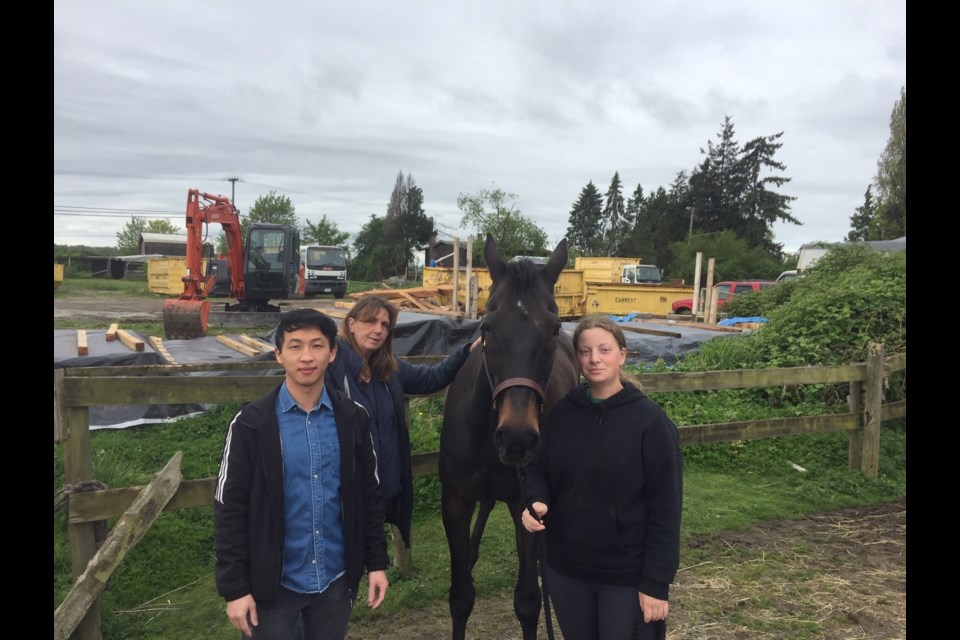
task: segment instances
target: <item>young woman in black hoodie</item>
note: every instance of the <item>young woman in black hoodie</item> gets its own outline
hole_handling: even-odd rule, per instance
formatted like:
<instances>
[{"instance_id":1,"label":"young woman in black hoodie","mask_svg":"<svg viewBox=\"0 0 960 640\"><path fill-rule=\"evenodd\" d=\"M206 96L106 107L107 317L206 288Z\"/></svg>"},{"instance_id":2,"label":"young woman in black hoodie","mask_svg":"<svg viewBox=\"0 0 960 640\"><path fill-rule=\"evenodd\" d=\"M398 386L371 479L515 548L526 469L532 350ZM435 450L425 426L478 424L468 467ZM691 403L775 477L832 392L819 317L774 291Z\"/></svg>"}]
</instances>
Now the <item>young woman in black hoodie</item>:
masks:
<instances>
[{"instance_id":1,"label":"young woman in black hoodie","mask_svg":"<svg viewBox=\"0 0 960 640\"><path fill-rule=\"evenodd\" d=\"M589 316L580 321L572 336L584 381L554 406L544 420L538 457L526 469L526 495L541 521L524 512L522 522L529 532L545 531L546 580L563 636L567 640L628 640L640 628L667 618L669 586L678 570L682 503L682 463L678 429L662 410L620 371L626 359L626 343L622 330L606 316Z\"/></svg>"}]
</instances>

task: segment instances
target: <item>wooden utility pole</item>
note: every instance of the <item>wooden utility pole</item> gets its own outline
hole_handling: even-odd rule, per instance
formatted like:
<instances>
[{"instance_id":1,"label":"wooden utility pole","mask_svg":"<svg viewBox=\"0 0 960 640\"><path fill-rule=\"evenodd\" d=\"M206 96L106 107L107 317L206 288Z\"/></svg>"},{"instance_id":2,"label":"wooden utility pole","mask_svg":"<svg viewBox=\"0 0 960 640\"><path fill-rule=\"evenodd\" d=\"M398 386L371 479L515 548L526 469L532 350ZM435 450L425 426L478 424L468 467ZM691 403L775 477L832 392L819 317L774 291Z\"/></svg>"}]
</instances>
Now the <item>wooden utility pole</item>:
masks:
<instances>
[{"instance_id":1,"label":"wooden utility pole","mask_svg":"<svg viewBox=\"0 0 960 640\"><path fill-rule=\"evenodd\" d=\"M452 296L452 309L455 313L459 311L459 283L460 279L459 274L459 260L460 240L458 236L453 239L453 258L452 263L453 267L452 282L452 287L453 291Z\"/></svg>"}]
</instances>

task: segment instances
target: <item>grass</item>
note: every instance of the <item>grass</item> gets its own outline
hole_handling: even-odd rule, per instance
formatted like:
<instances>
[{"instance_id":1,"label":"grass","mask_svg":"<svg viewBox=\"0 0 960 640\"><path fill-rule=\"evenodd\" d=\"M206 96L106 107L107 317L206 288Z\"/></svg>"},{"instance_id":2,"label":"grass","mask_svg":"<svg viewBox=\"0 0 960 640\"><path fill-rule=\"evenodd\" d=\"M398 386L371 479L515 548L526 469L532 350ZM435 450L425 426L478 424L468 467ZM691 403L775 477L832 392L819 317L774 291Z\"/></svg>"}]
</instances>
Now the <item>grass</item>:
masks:
<instances>
[{"instance_id":1,"label":"grass","mask_svg":"<svg viewBox=\"0 0 960 640\"><path fill-rule=\"evenodd\" d=\"M694 564L704 551L689 546L690 539L726 530L743 530L758 521L786 518L843 506L896 500L905 494L905 427L890 422L882 431L880 477L872 480L846 468L847 436L837 433L686 447L682 564ZM171 640L186 636L225 640L237 636L223 614L224 603L216 593L214 578L212 507L201 507L162 514L113 575L101 601L104 637L110 640L133 638ZM146 484L176 451L183 451L184 478L212 477L216 474L225 429L236 405L215 407L206 415L172 423L117 430L99 430L92 433L94 477L113 487ZM391 595L377 613L360 606L354 610L355 620L444 603L449 585L448 552L439 513L439 480L435 477L416 479L416 511L412 533L415 572L403 578L390 569ZM512 590L516 567L512 525L504 505L498 505L489 521L474 578L479 597L504 594ZM420 450L434 450L440 421L441 398L416 399L411 406L413 440ZM70 585L70 562L63 514L54 515L54 604L60 603ZM736 563L738 574L725 575L730 581L750 581L751 562ZM55 492L62 484L62 449L55 445ZM758 631L766 622L737 622ZM797 472L787 461L795 461L809 471ZM797 629L791 629L789 637L806 637Z\"/></svg>"},{"instance_id":2,"label":"grass","mask_svg":"<svg viewBox=\"0 0 960 640\"><path fill-rule=\"evenodd\" d=\"M741 629L745 637L830 637L830 616L755 615L772 595L757 587L757 572L778 570L776 564L758 552L703 539L725 531L744 531L756 522L792 518L844 506L874 504L901 499L906 491L906 423L889 422L881 430L880 475L873 480L847 468L847 434L832 433L685 447L681 567L710 562L722 584L743 592L743 601L756 606L731 609L718 608L711 593L684 595L690 607L705 618L722 620L726 627ZM177 640L187 637L233 640L237 633L226 620L223 600L217 595L214 580L212 507L203 507L162 514L113 575L100 601L105 639ZM91 437L94 477L112 487L146 484L176 451L183 451L184 478L208 478L216 474L226 426L236 406L222 406L202 416L173 423L94 432ZM414 574L403 578L390 569L391 595L376 613L360 605L353 612L357 622L403 610L445 606L449 577L448 554L439 510L439 481L436 477L416 479L413 533ZM663 394L654 397L680 425L847 411L839 399L844 392L812 385L798 390L740 390ZM512 589L516 568L512 526L505 508L499 504L490 517L474 578L479 597L508 594ZM442 398L413 399L410 404L411 437L415 451L436 451L442 414ZM54 507L54 607L63 599L72 582L64 513ZM145 282L70 279L55 293L55 297L107 291L133 296ZM736 368L738 346L733 342L715 353L708 368ZM63 451L55 444L54 494L63 486ZM160 324L125 323L125 327L144 335L163 335ZM786 585L798 594L812 584ZM55 320L57 328L71 328L65 320Z\"/></svg>"}]
</instances>

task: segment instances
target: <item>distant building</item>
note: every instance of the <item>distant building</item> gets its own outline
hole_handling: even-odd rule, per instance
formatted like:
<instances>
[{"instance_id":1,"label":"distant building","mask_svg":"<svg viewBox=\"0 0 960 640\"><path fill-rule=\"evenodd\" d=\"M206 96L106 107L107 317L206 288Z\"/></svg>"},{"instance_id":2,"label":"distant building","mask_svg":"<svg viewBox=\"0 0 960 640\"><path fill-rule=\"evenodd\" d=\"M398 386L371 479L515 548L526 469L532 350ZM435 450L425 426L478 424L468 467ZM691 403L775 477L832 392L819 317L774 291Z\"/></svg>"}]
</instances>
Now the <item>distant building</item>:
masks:
<instances>
[{"instance_id":1,"label":"distant building","mask_svg":"<svg viewBox=\"0 0 960 640\"><path fill-rule=\"evenodd\" d=\"M172 234L150 233L145 232L140 235L139 251L140 255L157 255L167 257L186 257L187 234ZM213 242L204 242L203 256L210 257L213 253Z\"/></svg>"},{"instance_id":2,"label":"distant building","mask_svg":"<svg viewBox=\"0 0 960 640\"><path fill-rule=\"evenodd\" d=\"M437 234L432 234L428 240L428 246L425 250L424 257L424 265L429 266L435 266L449 268L453 268L453 256L454 252L452 239L451 241L437 239ZM459 266L466 267L467 257L466 242L460 242L460 251Z\"/></svg>"}]
</instances>

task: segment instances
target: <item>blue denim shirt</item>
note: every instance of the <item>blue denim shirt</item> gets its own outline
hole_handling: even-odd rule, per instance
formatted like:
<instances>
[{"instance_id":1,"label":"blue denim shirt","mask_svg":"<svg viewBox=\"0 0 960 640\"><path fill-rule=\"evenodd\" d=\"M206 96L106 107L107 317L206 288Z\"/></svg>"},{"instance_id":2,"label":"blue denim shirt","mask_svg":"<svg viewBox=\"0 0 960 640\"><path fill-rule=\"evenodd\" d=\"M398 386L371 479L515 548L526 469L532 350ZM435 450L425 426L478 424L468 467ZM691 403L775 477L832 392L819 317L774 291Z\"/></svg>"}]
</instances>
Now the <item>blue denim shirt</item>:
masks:
<instances>
[{"instance_id":1,"label":"blue denim shirt","mask_svg":"<svg viewBox=\"0 0 960 640\"><path fill-rule=\"evenodd\" d=\"M317 405L308 413L299 407L290 394L284 381L277 398L275 407L279 422L283 463L285 526L282 587L301 593L318 593L323 591L337 578L345 573L345 555L340 489L340 449L332 403L325 387Z\"/></svg>"}]
</instances>

